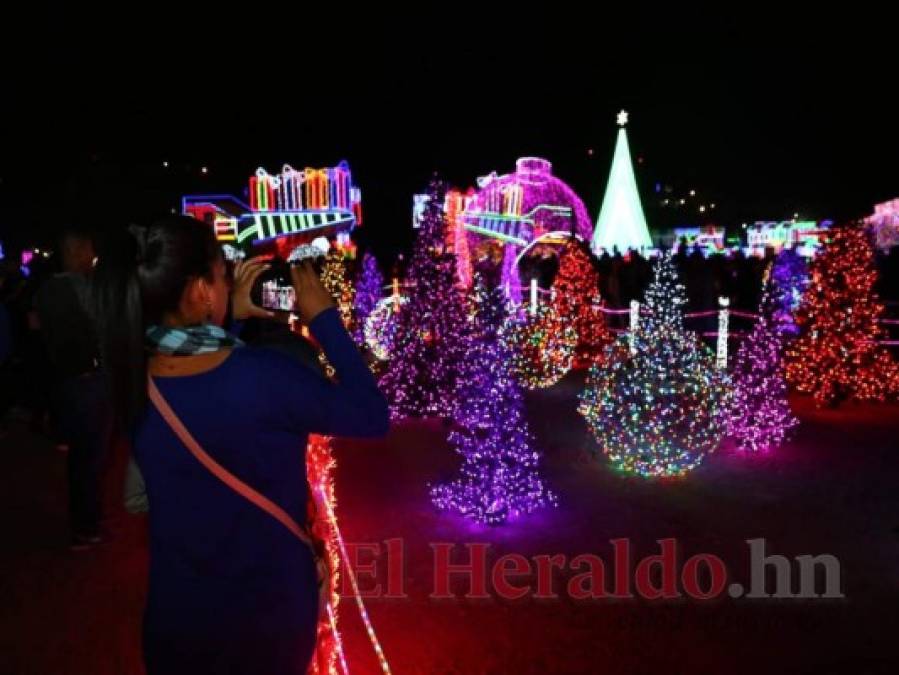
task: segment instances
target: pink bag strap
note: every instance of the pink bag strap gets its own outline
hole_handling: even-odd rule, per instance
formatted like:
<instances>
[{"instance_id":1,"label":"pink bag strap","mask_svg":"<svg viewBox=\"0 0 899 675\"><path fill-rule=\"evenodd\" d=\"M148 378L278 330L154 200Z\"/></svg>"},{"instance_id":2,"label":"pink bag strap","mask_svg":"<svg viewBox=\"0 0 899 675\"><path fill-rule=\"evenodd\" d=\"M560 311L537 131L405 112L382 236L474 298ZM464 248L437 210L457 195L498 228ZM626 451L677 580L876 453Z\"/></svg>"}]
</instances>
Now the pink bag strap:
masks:
<instances>
[{"instance_id":1,"label":"pink bag strap","mask_svg":"<svg viewBox=\"0 0 899 675\"><path fill-rule=\"evenodd\" d=\"M281 523L298 539L305 543L314 553L315 549L309 536L287 512L279 506L229 472L204 451L185 426L158 389L152 378L148 375L148 390L149 398L164 420L193 456L210 472L234 491L270 515Z\"/></svg>"}]
</instances>

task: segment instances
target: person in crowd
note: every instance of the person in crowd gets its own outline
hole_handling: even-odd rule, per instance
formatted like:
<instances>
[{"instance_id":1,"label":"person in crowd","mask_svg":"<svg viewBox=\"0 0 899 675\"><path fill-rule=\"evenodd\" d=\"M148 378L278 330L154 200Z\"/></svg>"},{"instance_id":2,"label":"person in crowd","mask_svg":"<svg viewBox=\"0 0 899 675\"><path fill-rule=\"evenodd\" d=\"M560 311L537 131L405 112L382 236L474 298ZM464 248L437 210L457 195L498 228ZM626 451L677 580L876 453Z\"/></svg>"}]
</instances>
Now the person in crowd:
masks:
<instances>
[{"instance_id":1,"label":"person in crowd","mask_svg":"<svg viewBox=\"0 0 899 675\"><path fill-rule=\"evenodd\" d=\"M319 613L319 583L314 552L263 509L214 475L174 430L156 399L148 404L148 388L163 399L204 452L222 468L278 506L296 523L305 523L308 494L304 455L309 433L370 437L385 435L389 422L387 405L365 363L342 324L333 301L308 263L291 268L298 312L336 370L336 383L278 349L245 346L220 326L229 309L235 321L268 314L250 302L250 288L265 266L259 259L239 263L230 286L212 228L188 217L171 217L145 229L133 228L118 256L102 255L95 286L103 367L109 375L116 418L131 431L133 455L145 482L150 526L150 576L143 635L144 657L148 675L189 673L280 674L305 673L314 651Z\"/></svg>"},{"instance_id":2,"label":"person in crowd","mask_svg":"<svg viewBox=\"0 0 899 675\"><path fill-rule=\"evenodd\" d=\"M90 232L71 226L63 234L59 243L62 272L51 277L40 286L34 298L34 316L41 341L46 351L50 409L55 431L68 448L67 467L71 546L72 550L81 550L102 542L102 477L109 455L112 431L108 393L99 367L97 338L89 308L89 285L95 258L93 241Z\"/></svg>"}]
</instances>

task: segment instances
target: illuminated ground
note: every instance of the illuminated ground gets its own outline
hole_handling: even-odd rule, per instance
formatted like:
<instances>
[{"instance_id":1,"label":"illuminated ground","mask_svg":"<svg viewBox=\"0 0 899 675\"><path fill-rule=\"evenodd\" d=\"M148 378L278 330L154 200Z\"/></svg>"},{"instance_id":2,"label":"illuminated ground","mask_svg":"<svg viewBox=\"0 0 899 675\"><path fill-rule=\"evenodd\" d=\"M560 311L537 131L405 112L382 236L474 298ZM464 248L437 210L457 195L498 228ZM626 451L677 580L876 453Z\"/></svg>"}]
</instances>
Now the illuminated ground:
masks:
<instances>
[{"instance_id":1,"label":"illuminated ground","mask_svg":"<svg viewBox=\"0 0 899 675\"><path fill-rule=\"evenodd\" d=\"M896 672L899 656L895 646L899 584L899 406L868 406L818 412L803 400L795 401L803 424L795 440L770 457L742 457L725 448L684 481L660 484L618 476L589 456L592 447L574 410L577 376L529 399L530 418L547 458L546 474L561 501L559 509L489 531L434 512L426 499L426 482L452 470L456 461L442 442L444 430L434 422L405 425L383 442L339 446L338 497L345 539L361 543L400 537L405 541L406 600L368 600L369 610L394 673L728 672L839 673ZM122 675L140 673L139 629L146 570L143 520L118 514L111 522L117 538L97 551L73 555L64 549L64 458L47 443L16 427L0 443L0 525L0 673ZM655 539L677 537L685 557L705 551L726 561L731 580L748 580L745 538L766 537L769 553L791 555L829 553L841 559L845 600L735 600L725 597L709 602L617 600L432 600L432 542L489 542L492 559L511 551L526 555L595 553L611 561L610 538L631 537L635 557L657 552ZM352 673L373 672L374 663L353 607L342 605Z\"/></svg>"}]
</instances>

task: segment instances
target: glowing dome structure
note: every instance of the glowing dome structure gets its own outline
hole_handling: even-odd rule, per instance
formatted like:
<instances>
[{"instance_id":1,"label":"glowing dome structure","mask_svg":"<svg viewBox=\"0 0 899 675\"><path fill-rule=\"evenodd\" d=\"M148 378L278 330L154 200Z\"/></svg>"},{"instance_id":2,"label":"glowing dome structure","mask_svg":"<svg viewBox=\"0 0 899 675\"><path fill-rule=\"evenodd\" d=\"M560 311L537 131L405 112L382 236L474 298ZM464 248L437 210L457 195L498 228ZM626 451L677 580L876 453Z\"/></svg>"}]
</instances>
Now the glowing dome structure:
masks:
<instances>
[{"instance_id":1,"label":"glowing dome structure","mask_svg":"<svg viewBox=\"0 0 899 675\"><path fill-rule=\"evenodd\" d=\"M552 174L552 165L548 160L535 157L524 157L517 160L515 172L502 175L493 172L477 180L478 188L466 195L463 208L455 215L454 222L457 237L464 232L469 239L488 238L503 242L505 250L503 283L508 285L510 293L517 299L518 281L513 274L517 268L517 262L526 251L539 242L561 241L573 235L589 241L592 235L592 223L582 200L569 186Z\"/></svg>"},{"instance_id":2,"label":"glowing dome structure","mask_svg":"<svg viewBox=\"0 0 899 675\"><path fill-rule=\"evenodd\" d=\"M549 232L575 233L583 238L589 238L592 233L592 223L583 202L571 188L552 174L552 165L548 160L532 157L517 159L515 172L499 176L494 172L477 180L478 187L460 215L466 230L482 236L492 237L518 246L527 246Z\"/></svg>"}]
</instances>

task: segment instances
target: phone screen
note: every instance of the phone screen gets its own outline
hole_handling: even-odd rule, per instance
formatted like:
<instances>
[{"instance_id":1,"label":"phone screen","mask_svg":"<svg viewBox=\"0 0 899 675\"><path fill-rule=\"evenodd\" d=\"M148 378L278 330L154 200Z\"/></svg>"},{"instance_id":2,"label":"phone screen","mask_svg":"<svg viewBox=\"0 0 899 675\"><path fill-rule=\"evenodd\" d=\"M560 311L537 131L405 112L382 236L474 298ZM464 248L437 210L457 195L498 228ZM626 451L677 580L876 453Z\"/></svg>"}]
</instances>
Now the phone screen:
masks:
<instances>
[{"instance_id":1,"label":"phone screen","mask_svg":"<svg viewBox=\"0 0 899 675\"><path fill-rule=\"evenodd\" d=\"M292 285L279 283L277 279L273 279L262 282L261 304L263 308L275 311L294 311L296 298L294 289Z\"/></svg>"}]
</instances>

